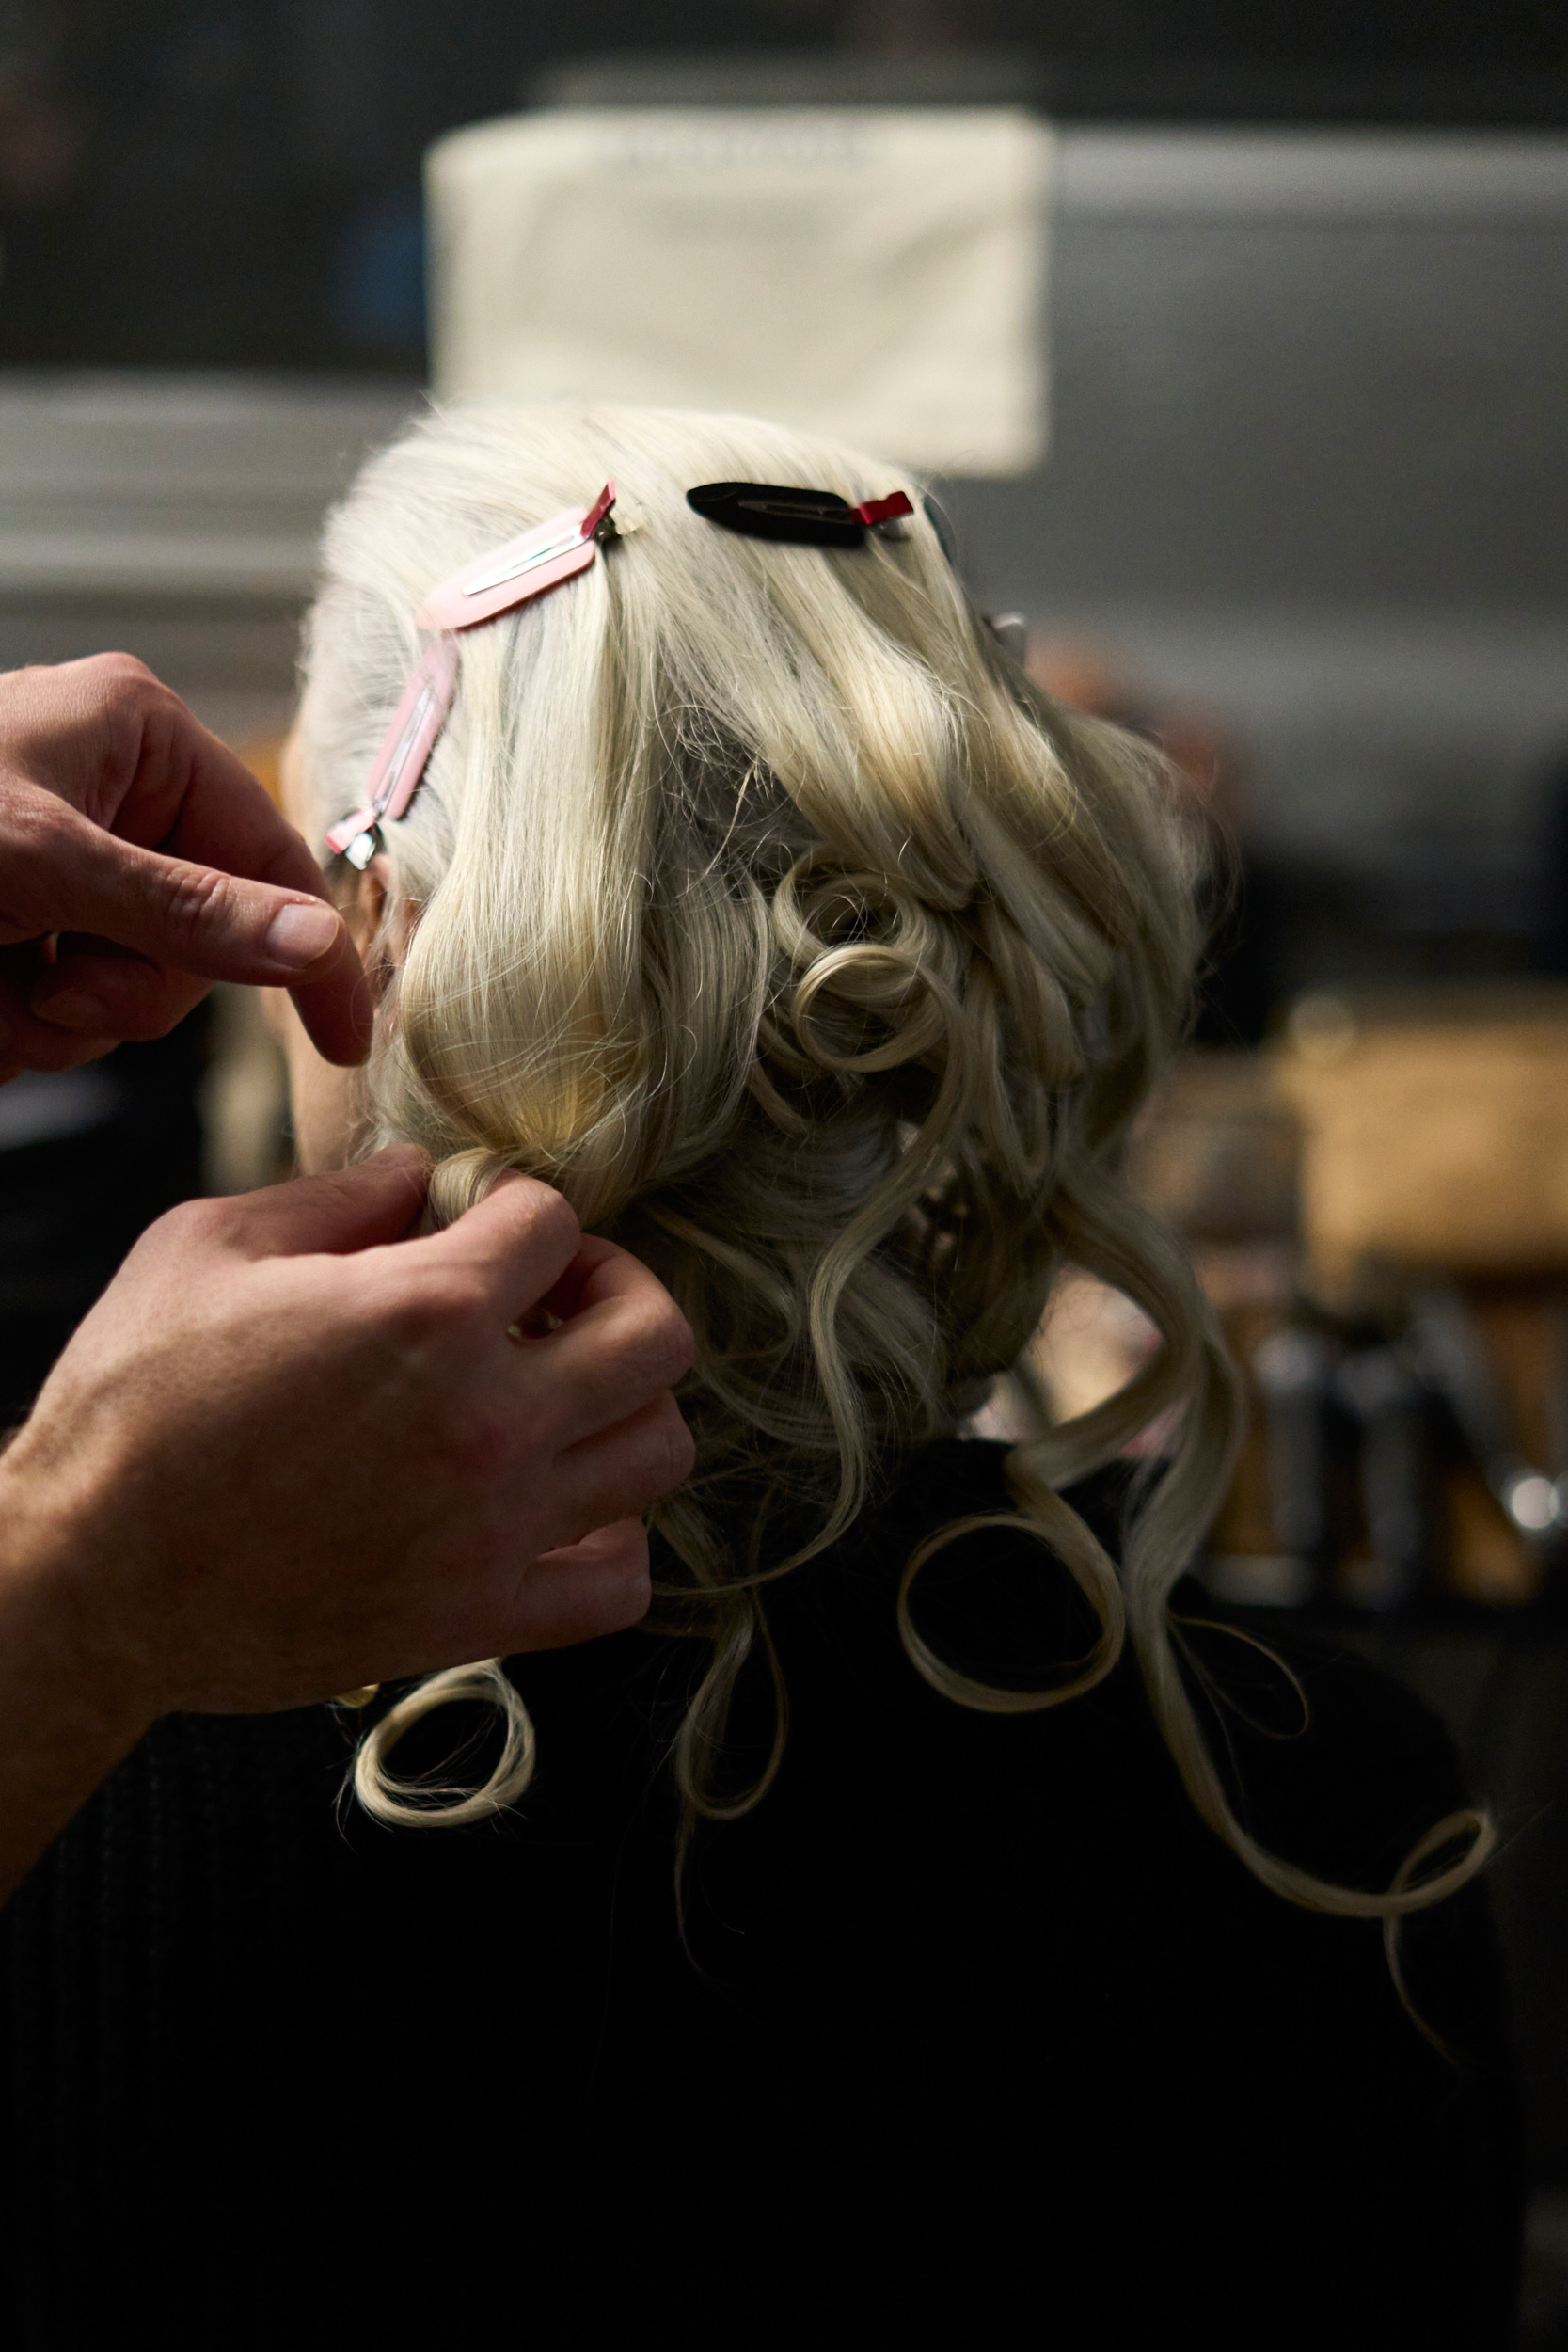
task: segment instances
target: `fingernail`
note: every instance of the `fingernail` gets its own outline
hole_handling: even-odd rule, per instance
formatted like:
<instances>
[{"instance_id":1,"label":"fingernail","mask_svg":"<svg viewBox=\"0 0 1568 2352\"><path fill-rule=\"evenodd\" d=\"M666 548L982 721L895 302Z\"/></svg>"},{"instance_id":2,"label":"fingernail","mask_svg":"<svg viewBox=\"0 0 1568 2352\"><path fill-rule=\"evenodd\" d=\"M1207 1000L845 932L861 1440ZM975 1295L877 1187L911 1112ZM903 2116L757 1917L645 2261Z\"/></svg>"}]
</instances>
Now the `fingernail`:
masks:
<instances>
[{"instance_id":1,"label":"fingernail","mask_svg":"<svg viewBox=\"0 0 1568 2352\"><path fill-rule=\"evenodd\" d=\"M68 1030L88 1034L107 1035L113 1031L114 1024L105 1005L89 992L77 988L65 988L44 1001L35 1001L32 1008L37 1017Z\"/></svg>"},{"instance_id":2,"label":"fingernail","mask_svg":"<svg viewBox=\"0 0 1568 2352\"><path fill-rule=\"evenodd\" d=\"M331 908L318 902L287 904L274 918L265 938L265 950L276 961L289 970L304 970L321 961L336 944L341 925Z\"/></svg>"}]
</instances>

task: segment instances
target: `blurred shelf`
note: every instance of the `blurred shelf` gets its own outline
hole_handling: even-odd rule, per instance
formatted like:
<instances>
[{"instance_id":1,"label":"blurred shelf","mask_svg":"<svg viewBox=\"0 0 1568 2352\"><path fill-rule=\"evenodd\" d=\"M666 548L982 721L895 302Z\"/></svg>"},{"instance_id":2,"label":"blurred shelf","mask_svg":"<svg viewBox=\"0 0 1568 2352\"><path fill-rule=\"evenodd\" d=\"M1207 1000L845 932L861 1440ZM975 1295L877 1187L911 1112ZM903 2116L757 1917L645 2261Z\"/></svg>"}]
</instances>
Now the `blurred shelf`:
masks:
<instances>
[{"instance_id":1,"label":"blurred shelf","mask_svg":"<svg viewBox=\"0 0 1568 2352\"><path fill-rule=\"evenodd\" d=\"M341 379L124 371L85 373L0 372L0 667L63 661L110 648L135 653L187 700L206 724L238 745L279 737L293 702L300 615L314 580L322 519L371 450L388 439L421 402L419 386Z\"/></svg>"},{"instance_id":2,"label":"blurred shelf","mask_svg":"<svg viewBox=\"0 0 1568 2352\"><path fill-rule=\"evenodd\" d=\"M34 597L301 601L311 589L321 520L328 504L345 489L367 452L397 430L421 397L415 386L123 371L83 374L0 373L0 598Z\"/></svg>"}]
</instances>

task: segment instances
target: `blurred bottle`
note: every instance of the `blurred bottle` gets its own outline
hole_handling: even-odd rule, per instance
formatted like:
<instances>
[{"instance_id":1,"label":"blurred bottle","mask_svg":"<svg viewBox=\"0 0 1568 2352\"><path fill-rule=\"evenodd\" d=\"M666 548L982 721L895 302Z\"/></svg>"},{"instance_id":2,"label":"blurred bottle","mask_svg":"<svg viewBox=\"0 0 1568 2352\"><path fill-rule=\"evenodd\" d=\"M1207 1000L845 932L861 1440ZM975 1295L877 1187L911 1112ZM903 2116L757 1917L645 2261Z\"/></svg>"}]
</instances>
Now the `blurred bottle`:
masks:
<instances>
[{"instance_id":1,"label":"blurred bottle","mask_svg":"<svg viewBox=\"0 0 1568 2352\"><path fill-rule=\"evenodd\" d=\"M1338 1547L1330 1499L1332 1427L1338 1350L1324 1331L1295 1323L1268 1335L1253 1353L1252 1369L1265 1407L1271 1514L1275 1541L1284 1553L1300 1561L1311 1573L1311 1585L1303 1590L1302 1599L1312 1597L1331 1565Z\"/></svg>"},{"instance_id":2,"label":"blurred bottle","mask_svg":"<svg viewBox=\"0 0 1568 2352\"><path fill-rule=\"evenodd\" d=\"M1340 1579L1346 1597L1363 1606L1387 1611L1407 1604L1435 1563L1437 1550L1435 1437L1431 1395L1406 1353L1396 1343L1379 1343L1347 1351L1339 1364L1335 1387L1355 1426L1360 1506L1371 1558L1352 1556L1344 1564Z\"/></svg>"}]
</instances>

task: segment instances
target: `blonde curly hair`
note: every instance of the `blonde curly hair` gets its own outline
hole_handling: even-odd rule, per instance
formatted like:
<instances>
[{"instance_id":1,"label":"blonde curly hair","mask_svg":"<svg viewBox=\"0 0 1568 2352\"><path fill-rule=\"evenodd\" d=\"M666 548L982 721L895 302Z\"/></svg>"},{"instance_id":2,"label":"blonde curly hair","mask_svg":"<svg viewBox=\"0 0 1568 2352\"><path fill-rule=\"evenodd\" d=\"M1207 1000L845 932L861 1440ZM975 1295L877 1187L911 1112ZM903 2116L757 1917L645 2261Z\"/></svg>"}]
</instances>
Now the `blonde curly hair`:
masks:
<instances>
[{"instance_id":1,"label":"blonde curly hair","mask_svg":"<svg viewBox=\"0 0 1568 2352\"><path fill-rule=\"evenodd\" d=\"M1016 1374L1060 1271L1080 1267L1134 1299L1161 1334L1157 1357L1112 1400L1011 1450L1011 1514L1077 1581L1099 1620L1094 1647L1044 1691L998 1690L958 1672L921 1639L908 1603L920 1565L961 1527L933 1528L903 1572L899 1625L911 1665L958 1705L1008 1712L1065 1703L1109 1674L1130 1636L1156 1718L1198 1814L1263 1882L1298 1904L1386 1920L1448 1894L1481 1866L1493 1833L1473 1812L1438 1823L1386 1892L1334 1886L1259 1847L1237 1819L1187 1694L1168 1604L1226 1490L1238 1419L1234 1379L1180 1245L1124 1187L1117 1164L1128 1124L1180 1038L1196 946L1193 857L1157 753L1126 733L1057 707L1030 684L972 608L907 472L753 419L646 410L499 408L436 413L369 464L325 532L324 584L309 623L301 740L322 828L353 803L418 650L412 615L433 584L482 551L618 481L626 537L578 580L464 638L457 700L418 797L385 834L392 899L418 918L401 969L389 968L366 1091L366 1146L409 1138L432 1152L436 1216L455 1218L506 1168L539 1175L658 1272L696 1332L697 1364L680 1398L698 1444L694 1477L651 1515L673 1570L655 1587L658 1622L712 1643L673 1756L686 1823L754 1804L779 1765L785 1710L766 1772L740 1795L721 1795L713 1772L738 1673L766 1630L765 1588L850 1527L880 1466L920 1440L954 1434L998 1376ZM361 1803L387 1822L465 1822L514 1802L533 1770L532 1727L499 1661L429 1677L365 1735L355 1770ZM915 516L853 552L762 542L723 532L689 509L687 487L721 477L832 489L853 502L905 488ZM387 1761L396 1740L430 1708L458 1696L490 1698L506 1717L505 1753L480 1788L394 1782ZM1060 1493L1175 1407L1175 1438L1133 1501L1119 1568Z\"/></svg>"}]
</instances>

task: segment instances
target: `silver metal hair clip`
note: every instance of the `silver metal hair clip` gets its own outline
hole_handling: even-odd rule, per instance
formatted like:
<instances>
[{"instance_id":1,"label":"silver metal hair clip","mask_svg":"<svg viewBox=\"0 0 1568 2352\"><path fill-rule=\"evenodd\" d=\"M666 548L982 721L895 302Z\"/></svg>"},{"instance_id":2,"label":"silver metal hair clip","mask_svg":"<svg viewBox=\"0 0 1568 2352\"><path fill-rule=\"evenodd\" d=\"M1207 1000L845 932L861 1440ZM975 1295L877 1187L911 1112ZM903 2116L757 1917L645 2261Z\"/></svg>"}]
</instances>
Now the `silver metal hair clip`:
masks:
<instances>
[{"instance_id":1,"label":"silver metal hair clip","mask_svg":"<svg viewBox=\"0 0 1568 2352\"><path fill-rule=\"evenodd\" d=\"M1007 654L1022 667L1025 660L1028 639L1028 624L1025 616L1018 612L1006 612L998 615L985 614L986 624L993 637Z\"/></svg>"}]
</instances>

